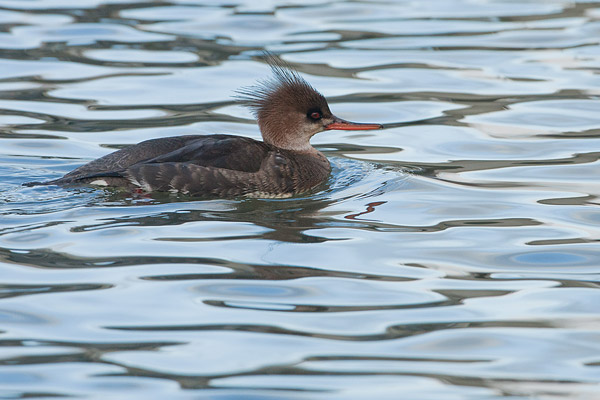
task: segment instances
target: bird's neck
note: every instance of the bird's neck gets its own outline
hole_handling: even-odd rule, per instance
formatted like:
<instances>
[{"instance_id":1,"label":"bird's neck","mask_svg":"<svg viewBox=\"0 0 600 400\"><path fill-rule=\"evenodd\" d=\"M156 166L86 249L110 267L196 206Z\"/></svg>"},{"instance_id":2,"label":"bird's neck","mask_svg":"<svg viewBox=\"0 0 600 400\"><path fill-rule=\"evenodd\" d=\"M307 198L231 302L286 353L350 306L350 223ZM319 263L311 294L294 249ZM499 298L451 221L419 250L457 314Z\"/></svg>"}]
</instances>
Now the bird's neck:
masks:
<instances>
[{"instance_id":1,"label":"bird's neck","mask_svg":"<svg viewBox=\"0 0 600 400\"><path fill-rule=\"evenodd\" d=\"M279 134L271 134L267 132L265 135L264 131L262 135L264 142L268 144L278 148L296 152L311 153L318 153L318 151L312 146L307 138L301 135L293 134L286 134L283 132L279 132Z\"/></svg>"}]
</instances>

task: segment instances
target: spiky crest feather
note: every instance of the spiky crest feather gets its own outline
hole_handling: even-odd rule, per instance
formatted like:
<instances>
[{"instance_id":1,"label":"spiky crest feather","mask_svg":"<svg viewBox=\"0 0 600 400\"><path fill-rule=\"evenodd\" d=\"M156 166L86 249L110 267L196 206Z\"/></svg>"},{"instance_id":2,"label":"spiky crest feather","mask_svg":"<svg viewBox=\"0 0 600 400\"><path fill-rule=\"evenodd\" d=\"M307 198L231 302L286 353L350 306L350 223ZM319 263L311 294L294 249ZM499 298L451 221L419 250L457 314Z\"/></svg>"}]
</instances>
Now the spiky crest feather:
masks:
<instances>
[{"instance_id":1,"label":"spiky crest feather","mask_svg":"<svg viewBox=\"0 0 600 400\"><path fill-rule=\"evenodd\" d=\"M273 77L258 81L256 85L246 87L236 90L237 95L235 97L241 104L251 109L257 118L264 116L275 110L276 106L282 107L281 103L284 99L290 101L302 101L303 104L298 104L300 107L310 103L315 104L327 103L324 97L305 80L287 63L271 53L265 52L264 57L266 62L270 67L273 73Z\"/></svg>"}]
</instances>

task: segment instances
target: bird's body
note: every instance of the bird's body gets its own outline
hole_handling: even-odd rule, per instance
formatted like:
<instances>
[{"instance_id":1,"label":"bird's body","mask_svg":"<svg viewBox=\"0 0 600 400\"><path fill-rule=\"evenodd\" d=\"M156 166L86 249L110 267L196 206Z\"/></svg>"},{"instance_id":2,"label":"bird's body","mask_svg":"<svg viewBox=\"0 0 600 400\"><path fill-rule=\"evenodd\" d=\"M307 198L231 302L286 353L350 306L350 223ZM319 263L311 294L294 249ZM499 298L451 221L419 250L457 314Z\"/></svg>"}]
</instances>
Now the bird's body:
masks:
<instances>
[{"instance_id":1,"label":"bird's body","mask_svg":"<svg viewBox=\"0 0 600 400\"><path fill-rule=\"evenodd\" d=\"M258 86L241 90L241 97L256 114L264 142L245 137L228 135L195 135L171 137L148 140L122 149L90 162L55 180L41 183L35 182L26 185L78 185L82 184L139 189L149 192L158 191L176 192L202 197L287 197L310 190L325 181L330 171L329 162L323 154L310 145L310 137L321 131L331 129L362 130L382 128L380 124L357 124L339 119L332 114L324 97L292 70L271 58L270 63L276 79L262 83Z\"/></svg>"},{"instance_id":2,"label":"bird's body","mask_svg":"<svg viewBox=\"0 0 600 400\"><path fill-rule=\"evenodd\" d=\"M250 138L230 135L190 135L153 139L116 151L73 170L61 178L46 183L59 185L80 184L133 188L140 188L145 191L167 191L206 197L287 197L312 189L326 179L330 171L329 163L324 155L318 151L294 152L276 147Z\"/></svg>"}]
</instances>

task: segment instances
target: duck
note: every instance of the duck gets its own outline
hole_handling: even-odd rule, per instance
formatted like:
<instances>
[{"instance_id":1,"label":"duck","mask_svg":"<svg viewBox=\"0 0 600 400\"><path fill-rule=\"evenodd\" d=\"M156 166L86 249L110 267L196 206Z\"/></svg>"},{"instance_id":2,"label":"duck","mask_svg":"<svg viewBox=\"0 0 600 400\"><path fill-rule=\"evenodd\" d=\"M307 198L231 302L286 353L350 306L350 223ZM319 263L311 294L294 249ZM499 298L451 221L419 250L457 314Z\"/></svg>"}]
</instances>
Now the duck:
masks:
<instances>
[{"instance_id":1,"label":"duck","mask_svg":"<svg viewBox=\"0 0 600 400\"><path fill-rule=\"evenodd\" d=\"M314 88L295 70L285 62L270 55L265 59L272 72L272 77L236 91L238 101L250 108L257 120L263 141L228 134L188 135L151 139L126 147L85 164L57 179L44 182L28 182L25 186L46 185L57 185L61 186L84 185L121 188L144 192L169 192L207 198L251 197L256 198L285 198L310 191L328 179L332 168L325 155L310 144L310 140L315 134L329 130L372 130L384 128L381 124L352 122L339 118L332 113L325 97Z\"/></svg>"}]
</instances>

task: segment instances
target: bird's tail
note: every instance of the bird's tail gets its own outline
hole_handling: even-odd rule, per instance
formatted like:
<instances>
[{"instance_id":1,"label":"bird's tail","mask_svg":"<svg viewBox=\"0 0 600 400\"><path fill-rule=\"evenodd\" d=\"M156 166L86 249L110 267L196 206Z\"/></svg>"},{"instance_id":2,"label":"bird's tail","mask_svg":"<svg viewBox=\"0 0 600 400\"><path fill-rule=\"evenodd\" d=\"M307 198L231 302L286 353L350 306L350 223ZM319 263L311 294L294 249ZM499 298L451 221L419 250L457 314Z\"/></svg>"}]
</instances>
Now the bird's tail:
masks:
<instances>
[{"instance_id":1,"label":"bird's tail","mask_svg":"<svg viewBox=\"0 0 600 400\"><path fill-rule=\"evenodd\" d=\"M47 181L41 182L37 181L31 182L26 182L21 185L25 187L43 186L52 185L56 184L58 180L50 180L52 181Z\"/></svg>"}]
</instances>

